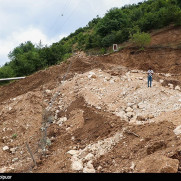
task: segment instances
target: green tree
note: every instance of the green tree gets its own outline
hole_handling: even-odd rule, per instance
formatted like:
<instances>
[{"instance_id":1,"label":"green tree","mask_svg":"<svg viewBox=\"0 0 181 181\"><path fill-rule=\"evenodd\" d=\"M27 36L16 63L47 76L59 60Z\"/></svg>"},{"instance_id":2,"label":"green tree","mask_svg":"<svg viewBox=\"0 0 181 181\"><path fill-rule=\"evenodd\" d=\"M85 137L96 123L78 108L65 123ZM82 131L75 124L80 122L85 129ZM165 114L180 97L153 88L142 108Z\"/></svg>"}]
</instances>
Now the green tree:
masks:
<instances>
[{"instance_id":1,"label":"green tree","mask_svg":"<svg viewBox=\"0 0 181 181\"><path fill-rule=\"evenodd\" d=\"M140 33L142 32L138 32L132 35L131 36L131 40L136 46L140 48L144 48L145 46L149 45L151 41L151 37L150 34L144 32Z\"/></svg>"}]
</instances>

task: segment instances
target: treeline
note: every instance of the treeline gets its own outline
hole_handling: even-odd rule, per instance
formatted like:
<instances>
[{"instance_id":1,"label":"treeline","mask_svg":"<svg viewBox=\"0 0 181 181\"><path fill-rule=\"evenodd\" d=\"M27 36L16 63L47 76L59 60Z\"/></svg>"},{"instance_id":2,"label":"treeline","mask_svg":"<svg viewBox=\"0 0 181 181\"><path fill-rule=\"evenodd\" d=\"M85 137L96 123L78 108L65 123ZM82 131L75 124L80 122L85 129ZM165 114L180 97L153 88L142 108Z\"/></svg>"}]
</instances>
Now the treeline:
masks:
<instances>
[{"instance_id":1,"label":"treeline","mask_svg":"<svg viewBox=\"0 0 181 181\"><path fill-rule=\"evenodd\" d=\"M149 32L150 30L162 28L171 24L175 24L177 26L181 25L181 0L148 0L139 4L126 5L121 8L113 8L108 11L102 19L98 16L88 23L85 27L77 29L74 33L71 33L68 37L64 38L58 42L54 43L50 46L43 46L41 42L37 45L32 44L30 41L23 43L14 49L14 50L8 54L10 61L0 68L0 78L5 77L21 76L25 76L43 68L50 66L65 60L70 57L72 52L80 50L84 50L85 51L96 48L101 49L105 49L114 43L122 43L129 40L135 34L139 32Z\"/></svg>"}]
</instances>

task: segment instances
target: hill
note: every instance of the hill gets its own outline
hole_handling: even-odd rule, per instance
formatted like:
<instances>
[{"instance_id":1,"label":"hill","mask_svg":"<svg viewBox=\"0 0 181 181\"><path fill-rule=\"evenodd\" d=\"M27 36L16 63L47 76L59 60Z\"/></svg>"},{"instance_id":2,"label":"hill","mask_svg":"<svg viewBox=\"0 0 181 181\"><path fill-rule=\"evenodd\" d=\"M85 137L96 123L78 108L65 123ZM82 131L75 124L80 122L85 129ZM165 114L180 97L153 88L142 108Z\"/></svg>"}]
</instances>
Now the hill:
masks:
<instances>
[{"instance_id":1,"label":"hill","mask_svg":"<svg viewBox=\"0 0 181 181\"><path fill-rule=\"evenodd\" d=\"M0 129L1 136L0 145L0 173L13 172L20 173L24 172L43 173L49 172L54 173L76 172L81 173L101 173L114 172L118 173L157 172L161 173L180 172L180 147L181 141L180 137L181 95L180 91L181 87L181 77L180 73L181 55L181 51L178 45L181 41L180 36L181 28L169 27L152 33L152 47L146 48L142 51L137 49L131 45L124 49L108 55L96 56L88 56L82 52L78 52L66 61L35 73L21 80L0 87L0 116L1 114ZM152 88L147 88L147 72L148 66L152 66L155 73Z\"/></svg>"}]
</instances>

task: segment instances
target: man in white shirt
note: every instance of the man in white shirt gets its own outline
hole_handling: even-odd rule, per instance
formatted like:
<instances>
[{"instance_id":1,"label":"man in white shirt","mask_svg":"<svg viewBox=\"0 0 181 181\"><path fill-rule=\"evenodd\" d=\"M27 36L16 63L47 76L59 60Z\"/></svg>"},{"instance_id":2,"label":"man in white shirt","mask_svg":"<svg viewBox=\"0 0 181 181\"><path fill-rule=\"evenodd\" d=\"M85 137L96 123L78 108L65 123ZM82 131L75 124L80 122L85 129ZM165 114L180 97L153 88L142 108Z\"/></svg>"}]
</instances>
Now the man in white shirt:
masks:
<instances>
[{"instance_id":1,"label":"man in white shirt","mask_svg":"<svg viewBox=\"0 0 181 181\"><path fill-rule=\"evenodd\" d=\"M152 77L154 73L152 69L150 68L149 67L148 74L148 87L151 87L152 83Z\"/></svg>"}]
</instances>

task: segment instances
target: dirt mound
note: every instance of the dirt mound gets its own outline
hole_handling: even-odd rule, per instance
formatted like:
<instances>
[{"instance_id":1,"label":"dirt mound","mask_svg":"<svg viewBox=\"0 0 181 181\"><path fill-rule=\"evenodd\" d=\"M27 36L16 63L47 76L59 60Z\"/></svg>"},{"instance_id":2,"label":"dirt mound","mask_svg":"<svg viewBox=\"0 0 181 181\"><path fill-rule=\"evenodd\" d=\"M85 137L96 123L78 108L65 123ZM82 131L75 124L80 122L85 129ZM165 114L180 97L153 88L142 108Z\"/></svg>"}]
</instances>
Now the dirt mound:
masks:
<instances>
[{"instance_id":1,"label":"dirt mound","mask_svg":"<svg viewBox=\"0 0 181 181\"><path fill-rule=\"evenodd\" d=\"M58 173L73 172L93 173L110 172L116 172L120 173L127 172L135 173L140 172L180 172L181 160L181 125L180 117L181 115L181 95L180 58L181 50L172 48L167 48L163 47L158 49L152 47L141 51L129 48L109 55L101 56L87 56L83 53L78 53L72 57L66 62L60 64L38 72L19 81L14 82L8 85L0 87L0 132L1 136L0 143L0 172L35 172L39 173L52 172ZM169 34L173 31L176 35L180 28L172 29L163 32L160 36L159 31L153 35L153 44L160 42L163 44L172 40L169 38L163 42L157 38ZM154 69L153 88L147 88L147 70L150 65Z\"/></svg>"}]
</instances>

